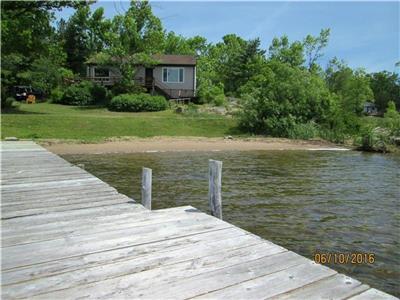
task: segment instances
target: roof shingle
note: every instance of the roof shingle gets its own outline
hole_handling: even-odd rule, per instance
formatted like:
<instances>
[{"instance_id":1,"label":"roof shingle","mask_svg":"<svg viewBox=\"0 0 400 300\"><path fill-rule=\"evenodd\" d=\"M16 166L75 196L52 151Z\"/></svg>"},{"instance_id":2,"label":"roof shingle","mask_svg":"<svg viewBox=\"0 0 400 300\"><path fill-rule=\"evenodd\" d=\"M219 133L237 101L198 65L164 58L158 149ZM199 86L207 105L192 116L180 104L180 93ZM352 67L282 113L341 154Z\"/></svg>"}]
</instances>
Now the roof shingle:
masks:
<instances>
[{"instance_id":1,"label":"roof shingle","mask_svg":"<svg viewBox=\"0 0 400 300\"><path fill-rule=\"evenodd\" d=\"M167 55L159 54L157 55L152 55L152 58L160 62L160 64L165 65L196 65L196 59L194 56L190 55Z\"/></svg>"}]
</instances>

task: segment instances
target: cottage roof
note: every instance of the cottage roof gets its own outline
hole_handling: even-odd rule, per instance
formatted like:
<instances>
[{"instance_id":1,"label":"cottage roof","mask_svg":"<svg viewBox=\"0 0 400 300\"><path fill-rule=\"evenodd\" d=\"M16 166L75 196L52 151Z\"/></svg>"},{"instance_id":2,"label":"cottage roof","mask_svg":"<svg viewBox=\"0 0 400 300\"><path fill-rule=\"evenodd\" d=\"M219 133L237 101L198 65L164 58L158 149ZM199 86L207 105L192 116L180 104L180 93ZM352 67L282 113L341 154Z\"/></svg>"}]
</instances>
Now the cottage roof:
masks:
<instances>
[{"instance_id":1,"label":"cottage roof","mask_svg":"<svg viewBox=\"0 0 400 300\"><path fill-rule=\"evenodd\" d=\"M159 54L157 55L152 55L152 58L160 62L160 64L167 65L196 65L196 59L194 56L190 55L169 55Z\"/></svg>"},{"instance_id":2,"label":"cottage roof","mask_svg":"<svg viewBox=\"0 0 400 300\"><path fill-rule=\"evenodd\" d=\"M195 66L196 64L196 60L195 56L189 55L170 55L160 54L156 54L151 56L151 58L159 62L159 65L180 65ZM100 61L105 58L103 58L96 55L88 59L86 62L87 65L95 65L100 64ZM115 57L110 59L116 61Z\"/></svg>"}]
</instances>

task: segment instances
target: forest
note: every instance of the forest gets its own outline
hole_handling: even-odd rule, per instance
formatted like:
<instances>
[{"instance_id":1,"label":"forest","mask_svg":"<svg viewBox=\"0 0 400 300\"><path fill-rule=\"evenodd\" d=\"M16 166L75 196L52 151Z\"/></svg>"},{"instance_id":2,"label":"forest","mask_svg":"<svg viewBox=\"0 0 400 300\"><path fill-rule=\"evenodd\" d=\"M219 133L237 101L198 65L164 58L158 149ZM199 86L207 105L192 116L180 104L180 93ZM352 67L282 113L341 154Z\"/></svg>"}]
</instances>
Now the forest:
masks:
<instances>
[{"instance_id":1,"label":"forest","mask_svg":"<svg viewBox=\"0 0 400 300\"><path fill-rule=\"evenodd\" d=\"M386 151L400 142L400 80L397 73L385 71L370 73L363 69L352 69L341 58L333 57L327 66L321 66L319 62L329 41L330 28L321 29L318 36L306 35L303 40L291 41L288 36L272 37L269 49L263 49L259 38L247 40L233 33L227 33L218 43L212 43L202 36L183 37L163 27L161 20L152 11L151 4L146 1L133 1L125 12L110 19L106 18L103 8L91 9L92 1L1 1L1 8L1 64L1 105L4 112L14 104L12 88L17 85L29 85L43 91L48 102L75 105L100 105L112 107L118 101L141 101L142 90L133 80L136 64L152 64L150 56L154 54L186 54L195 55L197 59L197 105L227 106L233 100L238 102L239 109L234 114L240 131L248 134L305 139L316 138L342 143L350 139L364 149ZM86 63L90 61L106 65L115 65L121 70L122 80L110 90L85 81ZM75 9L70 18L56 21L55 11L69 6ZM378 110L378 117L365 117L363 109L366 102L374 102ZM143 97L143 101L149 101L149 110L167 108L159 98L153 103L150 97Z\"/></svg>"}]
</instances>

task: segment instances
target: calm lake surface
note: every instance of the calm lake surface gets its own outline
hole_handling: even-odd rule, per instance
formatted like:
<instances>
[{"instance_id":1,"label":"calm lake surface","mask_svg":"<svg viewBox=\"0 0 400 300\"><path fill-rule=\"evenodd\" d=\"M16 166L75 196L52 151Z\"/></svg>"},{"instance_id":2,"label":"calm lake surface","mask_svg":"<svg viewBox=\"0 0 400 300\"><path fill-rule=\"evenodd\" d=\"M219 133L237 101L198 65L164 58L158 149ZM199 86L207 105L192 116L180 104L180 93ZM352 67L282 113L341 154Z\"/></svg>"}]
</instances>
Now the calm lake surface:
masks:
<instances>
[{"instance_id":1,"label":"calm lake surface","mask_svg":"<svg viewBox=\"0 0 400 300\"><path fill-rule=\"evenodd\" d=\"M349 151L345 152L323 151L255 151L233 152L188 152L76 155L66 155L62 157L75 164L83 163L88 171L115 187L121 192L140 202L141 167L145 166L153 169L153 208L158 209L186 205L191 205L203 211L208 212L208 159L215 159L223 161L223 216L225 220L252 232L311 259L316 252L375 253L375 263L371 265L329 265L335 269L383 291L400 296L400 156L392 155L368 154Z\"/></svg>"}]
</instances>

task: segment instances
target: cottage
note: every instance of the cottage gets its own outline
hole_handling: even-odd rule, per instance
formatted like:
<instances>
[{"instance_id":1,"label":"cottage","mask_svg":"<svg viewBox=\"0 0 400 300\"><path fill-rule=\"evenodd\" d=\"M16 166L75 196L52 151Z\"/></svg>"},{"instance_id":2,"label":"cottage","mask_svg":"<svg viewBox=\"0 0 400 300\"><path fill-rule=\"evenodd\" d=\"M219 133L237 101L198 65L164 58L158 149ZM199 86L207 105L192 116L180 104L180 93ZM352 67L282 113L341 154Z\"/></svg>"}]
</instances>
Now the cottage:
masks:
<instances>
[{"instance_id":1,"label":"cottage","mask_svg":"<svg viewBox=\"0 0 400 300\"><path fill-rule=\"evenodd\" d=\"M150 92L155 92L165 95L168 99L191 98L195 97L196 85L196 57L188 55L153 55L152 58L158 62L156 66L152 67L137 66L135 76L135 80ZM87 77L88 79L105 86L113 86L121 77L119 70L115 68L100 67L93 63L87 64Z\"/></svg>"}]
</instances>

